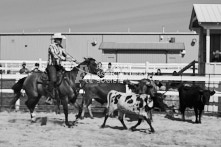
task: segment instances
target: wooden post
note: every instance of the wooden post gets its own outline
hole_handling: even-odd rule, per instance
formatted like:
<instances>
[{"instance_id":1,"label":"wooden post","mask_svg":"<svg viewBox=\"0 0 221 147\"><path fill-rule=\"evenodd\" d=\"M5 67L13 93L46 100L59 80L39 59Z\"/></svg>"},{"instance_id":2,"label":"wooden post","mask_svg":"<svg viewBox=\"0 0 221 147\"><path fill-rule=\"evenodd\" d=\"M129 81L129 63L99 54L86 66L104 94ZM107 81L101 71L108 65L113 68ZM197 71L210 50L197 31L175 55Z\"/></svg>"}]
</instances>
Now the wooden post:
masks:
<instances>
[{"instance_id":1,"label":"wooden post","mask_svg":"<svg viewBox=\"0 0 221 147\"><path fill-rule=\"evenodd\" d=\"M43 59L39 58L39 69L42 70L43 69L42 66L42 60Z\"/></svg>"},{"instance_id":2,"label":"wooden post","mask_svg":"<svg viewBox=\"0 0 221 147\"><path fill-rule=\"evenodd\" d=\"M193 68L193 76L195 76L195 65L196 61L194 59Z\"/></svg>"},{"instance_id":3,"label":"wooden post","mask_svg":"<svg viewBox=\"0 0 221 147\"><path fill-rule=\"evenodd\" d=\"M8 66L6 62L5 65L5 74L9 73L7 72L8 70Z\"/></svg>"},{"instance_id":4,"label":"wooden post","mask_svg":"<svg viewBox=\"0 0 221 147\"><path fill-rule=\"evenodd\" d=\"M15 106L15 110L18 111L19 111L20 105L20 98L16 101ZM16 78L15 83L20 79L18 78ZM16 75L19 75L19 73L16 73Z\"/></svg>"},{"instance_id":5,"label":"wooden post","mask_svg":"<svg viewBox=\"0 0 221 147\"><path fill-rule=\"evenodd\" d=\"M145 65L146 78L148 76L149 66L149 62L147 61Z\"/></svg>"},{"instance_id":6,"label":"wooden post","mask_svg":"<svg viewBox=\"0 0 221 147\"><path fill-rule=\"evenodd\" d=\"M206 32L207 33L206 36L206 63L209 63L210 61L210 29L207 29Z\"/></svg>"}]
</instances>

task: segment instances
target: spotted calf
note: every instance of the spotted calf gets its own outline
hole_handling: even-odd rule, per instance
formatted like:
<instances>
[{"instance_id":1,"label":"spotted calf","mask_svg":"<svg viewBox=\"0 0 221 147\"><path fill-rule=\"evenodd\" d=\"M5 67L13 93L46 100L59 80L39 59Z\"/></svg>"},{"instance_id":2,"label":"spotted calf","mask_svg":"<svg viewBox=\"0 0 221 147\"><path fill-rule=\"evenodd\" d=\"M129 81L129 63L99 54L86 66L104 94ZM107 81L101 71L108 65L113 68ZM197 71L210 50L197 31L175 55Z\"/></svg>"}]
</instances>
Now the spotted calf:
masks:
<instances>
[{"instance_id":1,"label":"spotted calf","mask_svg":"<svg viewBox=\"0 0 221 147\"><path fill-rule=\"evenodd\" d=\"M134 114L138 116L139 116L138 122L135 126L131 127L131 130L135 130L138 125L140 125L143 119L146 120L150 127L152 133L153 131L154 133L154 128L152 127L148 112L150 111L153 106L153 102L149 95L145 94L140 94L142 95L132 93L128 94L129 93L124 93L113 90L112 90L108 93L107 98L107 113L106 113L104 121L101 127L104 128L106 123L107 118L116 110L118 110L118 118L122 124L125 129L127 129L127 128L123 120L124 115L127 114Z\"/></svg>"}]
</instances>

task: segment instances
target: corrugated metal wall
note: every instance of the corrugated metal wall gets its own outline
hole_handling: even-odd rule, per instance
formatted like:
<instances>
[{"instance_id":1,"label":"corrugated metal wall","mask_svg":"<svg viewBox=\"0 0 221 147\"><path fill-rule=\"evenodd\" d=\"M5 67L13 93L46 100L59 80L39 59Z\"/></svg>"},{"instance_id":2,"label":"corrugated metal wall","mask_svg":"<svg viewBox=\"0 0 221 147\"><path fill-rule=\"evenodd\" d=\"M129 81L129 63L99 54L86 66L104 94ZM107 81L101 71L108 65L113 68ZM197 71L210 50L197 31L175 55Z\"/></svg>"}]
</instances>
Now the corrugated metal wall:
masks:
<instances>
[{"instance_id":1,"label":"corrugated metal wall","mask_svg":"<svg viewBox=\"0 0 221 147\"><path fill-rule=\"evenodd\" d=\"M1 36L1 60L37 60L40 58L43 60L47 60L48 48L49 45L51 41L50 36L49 34L48 36L42 35L38 35L32 36L34 35L22 36L24 35L15 36L9 35L11 36Z\"/></svg>"},{"instance_id":2,"label":"corrugated metal wall","mask_svg":"<svg viewBox=\"0 0 221 147\"><path fill-rule=\"evenodd\" d=\"M183 42L185 45L186 55L182 57L181 56L178 52L169 52L166 57L166 53L161 54L159 51L133 51L135 50L129 51L117 51L117 57L116 61L119 62L138 62L145 61L148 59L149 62L154 63L167 63L165 62L172 63L189 63L193 61L194 60L198 60L198 54L199 46L197 42L193 47L191 44L192 40L195 39L199 42L199 36L196 34L150 34L148 35L104 35L103 40L103 42L126 42L124 43L130 42L134 43L134 42L138 43L151 42L168 42L171 38L175 38L175 42ZM105 54L103 58L104 61L107 61L107 55Z\"/></svg>"},{"instance_id":3,"label":"corrugated metal wall","mask_svg":"<svg viewBox=\"0 0 221 147\"><path fill-rule=\"evenodd\" d=\"M176 62L188 63L194 60L198 60L198 52L199 48L198 41L194 46L191 46L192 39L196 38L199 42L199 36L196 34L148 34L130 33L126 34L104 33L94 33L82 34L78 33L74 34L67 33L65 35L67 39L65 44L67 52L68 52L75 58L80 61L82 61L82 58L87 56L95 58L98 61L104 61L108 58L103 55L103 51L99 47L102 42L140 43L151 42L156 42L163 41L167 42L171 37L175 37L175 42L183 42L185 45L186 55L182 58L176 53L166 57L166 54L159 53L159 51L119 51L116 57L116 61L121 62L144 62L148 61L154 63ZM47 60L47 55L48 47L51 41L51 34L12 34L5 34L0 36L0 44L1 54L0 56L2 60L38 60L40 57L43 60ZM96 46L92 46L91 43L94 41L98 42ZM161 40L159 39L164 38Z\"/></svg>"},{"instance_id":4,"label":"corrugated metal wall","mask_svg":"<svg viewBox=\"0 0 221 147\"><path fill-rule=\"evenodd\" d=\"M116 34L118 35L104 35L103 40L103 42L117 42L128 43L135 42L139 43L140 41L140 43L151 42L159 42L159 35L155 34L157 35L146 35L140 34L142 35L138 34L126 34L122 35Z\"/></svg>"},{"instance_id":5,"label":"corrugated metal wall","mask_svg":"<svg viewBox=\"0 0 221 147\"><path fill-rule=\"evenodd\" d=\"M100 35L66 35L67 39L66 42L67 46L66 50L75 58L80 61L84 60L83 59L83 57L92 57L97 60L100 61L102 60L102 50L99 50L99 47L102 41L102 36ZM98 43L94 46L90 43L94 42L95 41Z\"/></svg>"},{"instance_id":6,"label":"corrugated metal wall","mask_svg":"<svg viewBox=\"0 0 221 147\"><path fill-rule=\"evenodd\" d=\"M140 50L134 51L136 50L127 50L129 51L123 50L119 50L121 51L117 51L117 61L120 62L126 63L130 62L135 63L143 63L147 62L156 63L165 63L166 61L166 53L162 51L154 51Z\"/></svg>"}]
</instances>

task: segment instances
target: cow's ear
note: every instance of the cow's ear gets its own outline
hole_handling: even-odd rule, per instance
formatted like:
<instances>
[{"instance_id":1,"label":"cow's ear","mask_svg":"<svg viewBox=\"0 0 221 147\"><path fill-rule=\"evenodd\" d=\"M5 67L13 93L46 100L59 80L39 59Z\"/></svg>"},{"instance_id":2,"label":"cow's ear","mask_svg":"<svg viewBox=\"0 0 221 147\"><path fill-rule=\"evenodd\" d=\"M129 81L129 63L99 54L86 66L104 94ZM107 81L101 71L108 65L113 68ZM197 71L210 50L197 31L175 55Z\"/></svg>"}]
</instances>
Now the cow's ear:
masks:
<instances>
[{"instance_id":1,"label":"cow's ear","mask_svg":"<svg viewBox=\"0 0 221 147\"><path fill-rule=\"evenodd\" d=\"M215 94L215 93L214 89L213 91L210 91L210 94L211 96Z\"/></svg>"}]
</instances>

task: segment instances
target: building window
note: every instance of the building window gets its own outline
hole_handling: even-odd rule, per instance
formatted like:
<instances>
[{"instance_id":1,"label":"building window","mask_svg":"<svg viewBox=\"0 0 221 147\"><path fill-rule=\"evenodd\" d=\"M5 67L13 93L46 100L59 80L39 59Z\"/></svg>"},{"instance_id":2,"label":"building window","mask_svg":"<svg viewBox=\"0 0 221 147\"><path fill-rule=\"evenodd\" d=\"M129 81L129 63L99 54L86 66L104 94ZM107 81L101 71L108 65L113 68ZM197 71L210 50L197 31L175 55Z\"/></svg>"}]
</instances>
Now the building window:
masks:
<instances>
[{"instance_id":1,"label":"building window","mask_svg":"<svg viewBox=\"0 0 221 147\"><path fill-rule=\"evenodd\" d=\"M221 62L221 51L219 50L215 50L217 51L213 51L212 56L212 62Z\"/></svg>"},{"instance_id":2,"label":"building window","mask_svg":"<svg viewBox=\"0 0 221 147\"><path fill-rule=\"evenodd\" d=\"M221 62L221 35L219 34L211 34L210 41L210 50L211 50L210 54L211 54L210 58L211 62Z\"/></svg>"}]
</instances>

